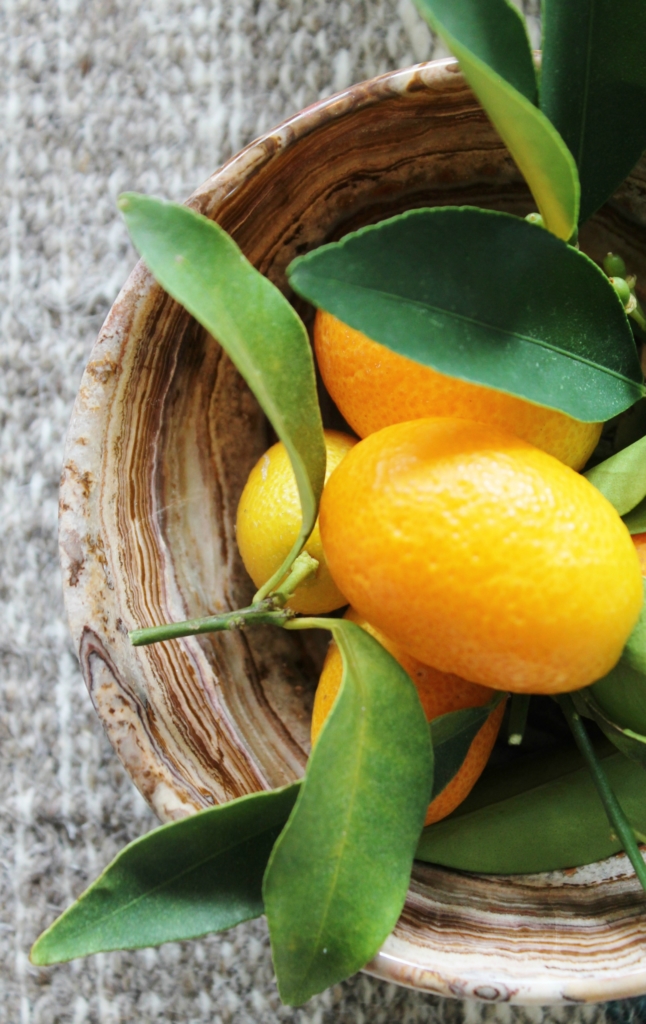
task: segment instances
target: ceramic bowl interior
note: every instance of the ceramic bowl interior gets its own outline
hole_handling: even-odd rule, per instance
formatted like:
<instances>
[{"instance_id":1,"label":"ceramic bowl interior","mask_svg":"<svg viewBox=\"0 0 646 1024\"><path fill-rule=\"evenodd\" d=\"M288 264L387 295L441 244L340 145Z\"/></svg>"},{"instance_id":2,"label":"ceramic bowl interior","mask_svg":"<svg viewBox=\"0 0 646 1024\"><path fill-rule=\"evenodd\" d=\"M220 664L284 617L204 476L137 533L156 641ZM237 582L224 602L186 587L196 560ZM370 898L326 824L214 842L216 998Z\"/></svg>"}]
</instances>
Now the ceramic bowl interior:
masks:
<instances>
[{"instance_id":1,"label":"ceramic bowl interior","mask_svg":"<svg viewBox=\"0 0 646 1024\"><path fill-rule=\"evenodd\" d=\"M279 786L302 774L308 754L312 698L327 639L323 634L286 633L268 628L213 635L135 649L128 643L128 629L208 614L246 604L254 591L237 554L234 526L238 498L250 468L272 440L271 431L250 392L214 339L158 287L140 263L122 290L95 345L78 396L68 437L61 495L61 547L67 609L88 689L109 737L130 776L163 821L261 788ZM413 207L470 204L524 214L534 207L513 162L467 88L454 61L440 61L384 76L310 107L241 152L192 195L190 205L225 226L255 266L289 295L284 271L293 257L359 226ZM368 970L383 977L443 995L541 1003L607 999L646 991L643 939L646 928L646 903L622 856L570 873L502 878L481 877L418 865L400 923ZM646 278L646 168L641 164L627 184L584 230L581 243L593 257L618 248L638 274ZM324 417L334 426L335 412L323 393ZM309 325L312 310L294 302Z\"/></svg>"}]
</instances>

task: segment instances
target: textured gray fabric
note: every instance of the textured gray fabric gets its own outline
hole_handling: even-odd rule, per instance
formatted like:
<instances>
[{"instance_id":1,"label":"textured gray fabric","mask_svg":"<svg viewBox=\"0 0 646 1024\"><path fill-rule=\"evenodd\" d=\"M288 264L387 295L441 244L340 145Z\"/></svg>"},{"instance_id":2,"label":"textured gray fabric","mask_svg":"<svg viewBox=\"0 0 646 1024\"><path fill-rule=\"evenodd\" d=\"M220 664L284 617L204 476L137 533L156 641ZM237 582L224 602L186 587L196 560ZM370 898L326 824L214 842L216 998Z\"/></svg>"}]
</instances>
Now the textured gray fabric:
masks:
<instances>
[{"instance_id":1,"label":"textured gray fabric","mask_svg":"<svg viewBox=\"0 0 646 1024\"><path fill-rule=\"evenodd\" d=\"M83 367L100 324L135 260L114 204L120 190L135 189L181 200L230 154L283 117L348 83L432 56L433 40L408 0L203 0L4 0L0 8L4 130L2 146L0 409L2 428L0 455L0 656L2 661L0 889L0 1021L4 1024L69 1024L131 1022L309 1022L384 1022L604 1021L603 1008L517 1011L435 999L359 976L294 1010L279 1006L264 922L250 923L220 937L141 952L105 955L43 971L30 966L26 955L33 939L127 841L153 826L154 820L116 760L94 716L75 661L63 615L56 546L56 500L64 434Z\"/></svg>"}]
</instances>

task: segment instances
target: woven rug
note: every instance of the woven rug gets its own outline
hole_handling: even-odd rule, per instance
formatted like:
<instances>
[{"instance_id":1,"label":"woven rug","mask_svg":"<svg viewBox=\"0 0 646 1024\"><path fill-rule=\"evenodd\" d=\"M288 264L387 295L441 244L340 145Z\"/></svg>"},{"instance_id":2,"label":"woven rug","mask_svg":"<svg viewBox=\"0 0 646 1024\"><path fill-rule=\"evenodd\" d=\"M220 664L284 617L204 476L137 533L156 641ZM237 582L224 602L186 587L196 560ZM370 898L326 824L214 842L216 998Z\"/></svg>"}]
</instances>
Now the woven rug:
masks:
<instances>
[{"instance_id":1,"label":"woven rug","mask_svg":"<svg viewBox=\"0 0 646 1024\"><path fill-rule=\"evenodd\" d=\"M0 7L3 113L1 217L0 468L0 656L2 660L0 890L0 1023L14 1024L116 1024L122 1022L353 1024L517 1022L636 1022L646 1018L638 1000L604 1007L518 1009L437 999L358 975L296 1009L281 1007L274 982L265 923L260 920L197 943L170 944L160 949L104 955L49 969L32 968L26 955L34 938L99 872L126 842L154 826L154 818L128 780L95 719L72 650L63 613L56 544L56 505L64 436L81 373L102 320L136 260L114 204L119 191L133 189L180 201L228 156L264 130L318 98L386 70L444 54L406 0L32 0L4 0ZM530 10L530 32L538 43L538 23Z\"/></svg>"}]
</instances>

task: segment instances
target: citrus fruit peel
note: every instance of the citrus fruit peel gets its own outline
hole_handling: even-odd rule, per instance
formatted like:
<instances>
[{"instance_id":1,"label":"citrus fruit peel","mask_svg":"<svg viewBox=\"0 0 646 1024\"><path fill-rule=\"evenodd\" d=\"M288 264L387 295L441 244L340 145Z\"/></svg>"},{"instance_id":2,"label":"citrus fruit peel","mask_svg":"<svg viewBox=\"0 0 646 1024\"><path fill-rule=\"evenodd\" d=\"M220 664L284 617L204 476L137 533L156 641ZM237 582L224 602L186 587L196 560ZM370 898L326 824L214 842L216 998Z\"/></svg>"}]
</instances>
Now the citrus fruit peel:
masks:
<instances>
[{"instance_id":1,"label":"citrus fruit peel","mask_svg":"<svg viewBox=\"0 0 646 1024\"><path fill-rule=\"evenodd\" d=\"M577 470L585 465L599 440L603 424L581 422L559 411L540 406L510 394L443 374L395 352L345 324L326 311L317 310L314 328L314 342L318 365L328 392L348 423L362 438L395 423L436 416L468 419L498 427L527 441Z\"/></svg>"},{"instance_id":2,"label":"citrus fruit peel","mask_svg":"<svg viewBox=\"0 0 646 1024\"><path fill-rule=\"evenodd\" d=\"M239 501L236 526L237 542L244 565L256 586L261 588L283 563L298 536L302 521L301 506L295 477L287 450L281 441L265 452L251 471ZM298 590L287 602L287 608L296 612L316 615L332 611L348 603L328 571L317 521L305 545L304 551L319 563L316 573L303 581ZM324 433L327 459L326 480L357 441L348 435L335 431L328 430Z\"/></svg>"},{"instance_id":3,"label":"citrus fruit peel","mask_svg":"<svg viewBox=\"0 0 646 1024\"><path fill-rule=\"evenodd\" d=\"M327 482L320 508L321 535L330 572L345 595L360 614L420 661L487 686L520 692L553 694L583 687L605 675L617 661L640 612L643 598L639 560L627 529L608 501L585 479L549 455L504 432L465 420L425 419L388 427L361 441Z\"/></svg>"},{"instance_id":4,"label":"citrus fruit peel","mask_svg":"<svg viewBox=\"0 0 646 1024\"><path fill-rule=\"evenodd\" d=\"M428 722L450 712L483 705L490 701L494 691L421 663L394 643L381 631L372 626L351 607L343 617L354 622L380 642L407 672L416 688ZM427 826L450 814L466 797L479 777L488 760L499 731L505 705L503 700L491 713L477 733L459 770L429 805L425 820ZM328 650L316 692L312 717L311 736L313 746L337 696L343 676L343 660L334 639Z\"/></svg>"}]
</instances>

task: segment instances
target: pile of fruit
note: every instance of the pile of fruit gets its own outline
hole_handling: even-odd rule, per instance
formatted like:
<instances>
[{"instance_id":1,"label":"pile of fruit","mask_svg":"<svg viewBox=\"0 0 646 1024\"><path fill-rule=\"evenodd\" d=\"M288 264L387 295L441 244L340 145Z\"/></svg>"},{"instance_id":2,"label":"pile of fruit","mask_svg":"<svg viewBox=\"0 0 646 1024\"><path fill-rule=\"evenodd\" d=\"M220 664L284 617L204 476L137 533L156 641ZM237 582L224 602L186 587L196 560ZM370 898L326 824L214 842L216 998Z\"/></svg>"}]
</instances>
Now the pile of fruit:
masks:
<instances>
[{"instance_id":1,"label":"pile of fruit","mask_svg":"<svg viewBox=\"0 0 646 1024\"><path fill-rule=\"evenodd\" d=\"M603 677L615 666L638 619L643 600L640 560L628 530L611 504L580 473L600 439L602 423L586 423L510 395L435 372L389 350L320 310L314 325L315 350L322 379L346 421L363 440L331 430L325 432L327 467L319 519L304 548L318 566L287 603L295 611L317 616L350 605L344 616L368 631L397 659L415 684L428 721L452 711L487 704L496 690L527 694L553 694L581 689ZM301 514L296 480L284 445L279 442L263 455L250 474L238 506L237 541L245 566L259 589L279 569L299 534ZM489 758L505 711L500 702L476 733L461 768L428 808L426 825L448 815L467 796ZM313 714L311 739L315 742L341 684L342 660L333 640L319 681Z\"/></svg>"}]
</instances>

